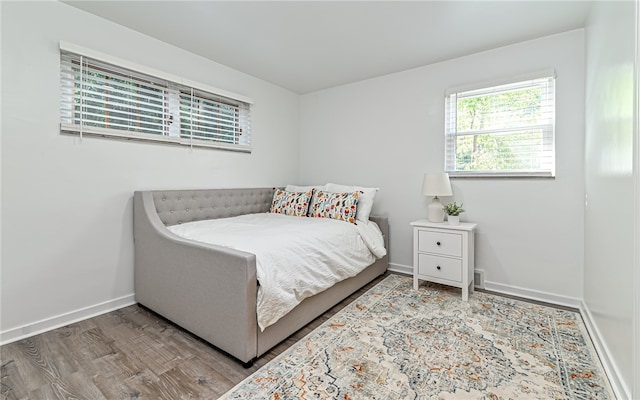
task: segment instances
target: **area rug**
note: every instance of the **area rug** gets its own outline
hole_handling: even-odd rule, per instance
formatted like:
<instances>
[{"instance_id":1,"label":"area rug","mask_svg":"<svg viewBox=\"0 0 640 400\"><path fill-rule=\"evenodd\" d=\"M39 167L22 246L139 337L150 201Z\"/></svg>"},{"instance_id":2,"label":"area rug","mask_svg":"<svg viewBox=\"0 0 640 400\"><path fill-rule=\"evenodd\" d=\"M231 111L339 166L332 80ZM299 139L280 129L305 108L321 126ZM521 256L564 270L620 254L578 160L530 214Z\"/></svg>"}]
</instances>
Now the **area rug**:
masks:
<instances>
[{"instance_id":1,"label":"area rug","mask_svg":"<svg viewBox=\"0 0 640 400\"><path fill-rule=\"evenodd\" d=\"M411 277L390 275L301 340L225 394L221 399L348 399L615 399L579 313L547 307L480 292L473 293L468 302L461 301L460 290L423 282L418 290L413 290Z\"/></svg>"}]
</instances>

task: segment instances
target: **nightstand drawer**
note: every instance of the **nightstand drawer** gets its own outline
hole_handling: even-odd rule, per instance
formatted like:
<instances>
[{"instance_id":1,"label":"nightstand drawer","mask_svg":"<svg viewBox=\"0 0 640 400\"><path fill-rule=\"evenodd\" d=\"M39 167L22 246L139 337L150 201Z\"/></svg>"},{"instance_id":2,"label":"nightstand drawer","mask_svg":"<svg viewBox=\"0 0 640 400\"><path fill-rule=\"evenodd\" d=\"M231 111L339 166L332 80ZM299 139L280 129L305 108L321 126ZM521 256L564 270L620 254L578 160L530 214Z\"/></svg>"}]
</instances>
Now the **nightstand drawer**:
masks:
<instances>
[{"instance_id":1,"label":"nightstand drawer","mask_svg":"<svg viewBox=\"0 0 640 400\"><path fill-rule=\"evenodd\" d=\"M418 238L418 252L427 252L458 257L462 257L462 234L446 233L420 230Z\"/></svg>"},{"instance_id":2,"label":"nightstand drawer","mask_svg":"<svg viewBox=\"0 0 640 400\"><path fill-rule=\"evenodd\" d=\"M458 282L461 282L462 278L462 260L443 257L439 257L425 254L418 254L418 276L426 276Z\"/></svg>"}]
</instances>

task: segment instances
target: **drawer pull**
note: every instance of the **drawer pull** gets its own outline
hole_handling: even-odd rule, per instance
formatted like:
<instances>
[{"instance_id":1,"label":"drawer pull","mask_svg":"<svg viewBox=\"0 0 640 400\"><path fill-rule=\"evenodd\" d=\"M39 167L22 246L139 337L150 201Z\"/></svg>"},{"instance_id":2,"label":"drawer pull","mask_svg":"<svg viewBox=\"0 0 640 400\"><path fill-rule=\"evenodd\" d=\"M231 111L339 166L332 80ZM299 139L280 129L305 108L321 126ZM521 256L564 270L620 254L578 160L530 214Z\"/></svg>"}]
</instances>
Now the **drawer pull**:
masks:
<instances>
[{"instance_id":1,"label":"drawer pull","mask_svg":"<svg viewBox=\"0 0 640 400\"><path fill-rule=\"evenodd\" d=\"M435 243L439 246L441 245L441 242L439 241Z\"/></svg>"},{"instance_id":2,"label":"drawer pull","mask_svg":"<svg viewBox=\"0 0 640 400\"><path fill-rule=\"evenodd\" d=\"M438 265L436 268L437 270L441 270L441 266Z\"/></svg>"}]
</instances>

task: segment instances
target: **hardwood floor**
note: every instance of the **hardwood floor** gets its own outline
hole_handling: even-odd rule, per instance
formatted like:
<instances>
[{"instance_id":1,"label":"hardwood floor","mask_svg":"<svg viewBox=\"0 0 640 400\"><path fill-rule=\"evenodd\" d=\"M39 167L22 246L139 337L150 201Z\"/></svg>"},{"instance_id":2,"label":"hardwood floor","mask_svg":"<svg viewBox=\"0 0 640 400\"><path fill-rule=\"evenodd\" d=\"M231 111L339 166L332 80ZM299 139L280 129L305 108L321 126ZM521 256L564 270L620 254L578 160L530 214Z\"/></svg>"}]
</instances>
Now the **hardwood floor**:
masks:
<instances>
[{"instance_id":1,"label":"hardwood floor","mask_svg":"<svg viewBox=\"0 0 640 400\"><path fill-rule=\"evenodd\" d=\"M258 359L252 368L244 369L240 362L143 307L136 305L121 309L0 347L1 378L0 399L216 399L335 314L385 277L388 272L346 299Z\"/></svg>"}]
</instances>

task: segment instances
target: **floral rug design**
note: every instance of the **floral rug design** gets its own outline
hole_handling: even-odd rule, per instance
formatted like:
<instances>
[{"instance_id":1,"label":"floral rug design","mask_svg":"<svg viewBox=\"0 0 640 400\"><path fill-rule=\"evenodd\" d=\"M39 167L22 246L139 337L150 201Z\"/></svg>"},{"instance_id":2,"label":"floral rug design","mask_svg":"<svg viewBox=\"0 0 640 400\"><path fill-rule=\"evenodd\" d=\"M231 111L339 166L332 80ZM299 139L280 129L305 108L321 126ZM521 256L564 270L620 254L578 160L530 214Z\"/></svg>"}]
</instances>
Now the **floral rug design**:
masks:
<instances>
[{"instance_id":1,"label":"floral rug design","mask_svg":"<svg viewBox=\"0 0 640 400\"><path fill-rule=\"evenodd\" d=\"M412 278L391 274L381 282L304 338L225 394L221 399L348 399L615 399L579 314L475 291L467 303L461 301L460 290L423 282L418 291L412 290Z\"/></svg>"}]
</instances>

